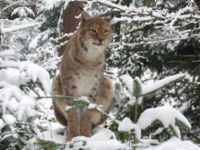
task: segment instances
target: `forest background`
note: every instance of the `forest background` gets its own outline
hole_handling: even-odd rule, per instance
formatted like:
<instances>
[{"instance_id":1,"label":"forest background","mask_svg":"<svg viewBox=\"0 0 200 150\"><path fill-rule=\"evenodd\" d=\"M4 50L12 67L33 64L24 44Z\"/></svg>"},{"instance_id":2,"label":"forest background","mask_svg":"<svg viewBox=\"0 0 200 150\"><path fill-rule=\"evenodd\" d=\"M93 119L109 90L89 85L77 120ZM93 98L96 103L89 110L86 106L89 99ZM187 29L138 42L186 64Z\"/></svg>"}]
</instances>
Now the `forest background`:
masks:
<instances>
[{"instance_id":1,"label":"forest background","mask_svg":"<svg viewBox=\"0 0 200 150\"><path fill-rule=\"evenodd\" d=\"M62 142L62 127L57 124L53 113L51 101L51 79L56 73L64 45L66 45L68 39L77 27L79 22L80 14L83 10L94 16L98 15L102 16L111 15L114 17L112 22L113 40L109 48L106 52L106 73L112 78L115 89L113 108L110 114L104 114L108 116L107 122L100 127L109 130L99 132L108 135L103 141L108 141L109 145L104 144L111 149L142 149L155 148L172 140L171 143L180 143L187 149L197 150L200 143L200 47L200 30L199 26L200 14L200 2L197 0L136 0L97 0L79 1L57 0L0 0L0 105L0 149L49 149L70 148L74 149L82 147L86 149L91 149L91 139L80 138L66 144ZM78 104L90 105L91 104L79 99ZM117 148L114 147L113 141L117 143ZM95 109L100 109L97 105ZM96 145L100 145L98 140ZM147 118L151 118L148 122Z\"/></svg>"}]
</instances>

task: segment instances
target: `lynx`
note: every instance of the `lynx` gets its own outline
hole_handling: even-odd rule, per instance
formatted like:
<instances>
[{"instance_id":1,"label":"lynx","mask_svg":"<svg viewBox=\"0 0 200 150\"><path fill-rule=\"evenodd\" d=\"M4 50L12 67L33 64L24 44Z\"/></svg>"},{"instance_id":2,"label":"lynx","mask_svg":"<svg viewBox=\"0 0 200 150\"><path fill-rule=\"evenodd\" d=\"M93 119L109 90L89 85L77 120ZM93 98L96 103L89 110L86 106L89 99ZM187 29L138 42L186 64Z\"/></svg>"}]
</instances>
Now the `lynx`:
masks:
<instances>
[{"instance_id":1,"label":"lynx","mask_svg":"<svg viewBox=\"0 0 200 150\"><path fill-rule=\"evenodd\" d=\"M102 105L102 111L109 112L112 102L112 93L113 91L111 82L109 78L104 74L105 56L105 50L109 45L111 41L112 37L110 26L112 17L109 16L105 17L101 17L97 16L93 17L83 14L82 17L82 22L79 28L70 39L64 51L62 60L60 64L59 75L55 76L53 80L53 96L59 95L70 96L87 96L93 102L99 105ZM82 135L85 136L91 136L93 128L99 124L105 121L106 117L101 114L94 109L80 108L70 111L66 112L65 108L72 105L72 102L66 99L61 100L54 98L53 103L55 115L57 119L62 125L66 126L66 140L69 141L74 137Z\"/></svg>"}]
</instances>

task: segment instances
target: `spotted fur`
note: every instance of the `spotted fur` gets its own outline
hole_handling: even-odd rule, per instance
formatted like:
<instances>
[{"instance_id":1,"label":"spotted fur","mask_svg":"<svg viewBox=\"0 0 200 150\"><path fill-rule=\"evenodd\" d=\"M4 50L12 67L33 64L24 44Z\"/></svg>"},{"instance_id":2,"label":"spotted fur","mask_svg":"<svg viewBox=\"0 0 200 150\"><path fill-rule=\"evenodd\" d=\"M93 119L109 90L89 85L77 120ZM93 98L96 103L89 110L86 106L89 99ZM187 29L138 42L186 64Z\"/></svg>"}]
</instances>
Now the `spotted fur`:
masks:
<instances>
[{"instance_id":1,"label":"spotted fur","mask_svg":"<svg viewBox=\"0 0 200 150\"><path fill-rule=\"evenodd\" d=\"M59 75L55 76L53 80L53 96L57 95L74 96L86 96L90 98L94 102L98 104L103 106L102 108L105 112L109 111L112 101L112 85L109 78L104 75L105 55L105 49L108 47L112 37L111 33L110 26L111 17L95 17L91 18L88 18L82 21L82 23L80 27L70 39L69 42L65 48L62 61L60 65L60 71ZM84 108L78 109L68 112L65 111L65 107L72 105L71 101L67 100L59 100L54 97L53 103L55 115L58 121L62 124L67 127L66 131L66 135L67 140L71 140L73 137L81 135L86 136L91 136L93 127L94 127L105 120L105 116L104 116L95 110L88 110Z\"/></svg>"}]
</instances>

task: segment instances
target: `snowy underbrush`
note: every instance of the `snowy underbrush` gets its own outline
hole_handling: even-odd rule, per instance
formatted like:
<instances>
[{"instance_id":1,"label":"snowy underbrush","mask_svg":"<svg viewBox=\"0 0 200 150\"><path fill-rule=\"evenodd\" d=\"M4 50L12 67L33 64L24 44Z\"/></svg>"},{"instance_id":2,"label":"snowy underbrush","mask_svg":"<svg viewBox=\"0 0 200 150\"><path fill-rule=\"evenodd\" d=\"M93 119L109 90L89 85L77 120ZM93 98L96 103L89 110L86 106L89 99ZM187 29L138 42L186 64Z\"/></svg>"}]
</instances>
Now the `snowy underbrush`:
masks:
<instances>
[{"instance_id":1,"label":"snowy underbrush","mask_svg":"<svg viewBox=\"0 0 200 150\"><path fill-rule=\"evenodd\" d=\"M27 61L25 62L21 62L9 61L1 59L0 62L1 69L0 72L1 79L0 80L0 119L0 149L22 149L25 145L29 145L32 139L35 135L35 125L34 121L37 116L37 111L36 107L37 102L36 100L39 91L45 91L41 93L50 93L50 78L48 72L39 66Z\"/></svg>"},{"instance_id":2,"label":"snowy underbrush","mask_svg":"<svg viewBox=\"0 0 200 150\"><path fill-rule=\"evenodd\" d=\"M136 150L165 150L169 148L173 149L182 150L200 150L200 148L196 145L190 141L186 140L182 140L176 137L173 137L168 140L164 142L159 143L157 140L153 139L146 139L148 138L141 139L137 142L133 143L130 136L128 141L122 142L119 138L117 134L109 129L102 126L95 129L93 134L91 137L87 137L81 136L73 138L72 141L65 143L65 137L63 134L65 128L60 125L59 124L54 122L55 123L49 123L48 127L50 128L43 132L39 132L38 134L40 149L56 149L77 150L81 149L86 150L131 150L135 149ZM126 118L126 121L122 121L120 124L120 128L117 129L124 132L130 132L133 128L133 123Z\"/></svg>"},{"instance_id":3,"label":"snowy underbrush","mask_svg":"<svg viewBox=\"0 0 200 150\"><path fill-rule=\"evenodd\" d=\"M46 150L53 149L80 150L78 149L91 150L116 150L120 149L125 150L130 150L134 149L139 150L164 150L170 147L176 147L183 150L199 150L199 147L189 141L180 140L185 138L184 133L189 131L191 128L189 121L183 116L181 112L170 106L161 106L144 110L140 114L138 108L142 106L144 96L155 92L164 86L185 77L181 74L171 76L153 83L145 84L142 83L139 78L132 79L130 76L122 76L115 84L122 90L116 88L116 92L119 92L115 96L116 103L121 103L121 110L116 108L108 114L102 112L99 106L92 103L81 97L77 100L80 101L90 109L96 109L108 117L106 123L96 128L92 136L90 137L84 137L82 136L73 138L71 142L65 142L65 137L64 133L65 127L61 126L55 119L52 107L52 101L50 97L51 85L49 74L46 70L39 66L30 62L16 62L1 59L0 64L3 69L0 70L1 79L0 80L0 113L1 117L0 122L0 149L34 149L32 150L42 149ZM123 106L125 97L129 99ZM122 112L134 112L127 115Z\"/></svg>"},{"instance_id":4,"label":"snowy underbrush","mask_svg":"<svg viewBox=\"0 0 200 150\"><path fill-rule=\"evenodd\" d=\"M200 150L200 148L185 137L184 133L189 132L191 126L189 122L185 116L178 110L170 106L160 106L155 108L151 108L144 110L140 115L139 113L135 122L125 114L122 118L121 112L113 110L110 114L107 114L108 118L106 122L102 125L96 128L92 136L90 137L84 137L82 136L73 138L71 142L65 142L65 137L64 132L65 128L57 123L56 122L53 116L53 112L49 111L51 107L51 101L44 99L41 102L42 106L45 106L44 110L48 110L47 115L46 115L48 119L43 118L39 121L41 126L43 126L44 131L38 130L37 135L40 142L40 148L46 149L50 147L53 149L63 149L70 150L68 149L77 150L81 149L88 150L130 150L134 149L139 150L165 150L169 148L173 149L182 150ZM124 96L129 96L130 100L125 107L136 108L131 106L138 105L142 105L142 97L147 93L155 92L162 87L170 83L180 79L185 76L182 74L178 74L150 84L153 86L146 84L144 86L138 78L133 79L129 76L124 76L121 81L117 82L123 86L125 91ZM87 103L88 107L91 105ZM133 89L135 89L133 93Z\"/></svg>"}]
</instances>

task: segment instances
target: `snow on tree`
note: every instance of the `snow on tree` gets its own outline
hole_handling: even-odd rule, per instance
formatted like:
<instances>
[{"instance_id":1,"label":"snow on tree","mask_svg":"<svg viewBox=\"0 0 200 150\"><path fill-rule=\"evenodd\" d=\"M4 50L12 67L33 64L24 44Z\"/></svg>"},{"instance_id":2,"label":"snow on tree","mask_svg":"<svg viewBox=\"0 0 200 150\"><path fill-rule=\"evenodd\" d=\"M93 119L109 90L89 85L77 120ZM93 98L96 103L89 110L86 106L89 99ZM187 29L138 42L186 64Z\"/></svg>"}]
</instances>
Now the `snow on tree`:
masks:
<instances>
[{"instance_id":1,"label":"snow on tree","mask_svg":"<svg viewBox=\"0 0 200 150\"><path fill-rule=\"evenodd\" d=\"M132 123L132 122L129 118L125 117L127 118L124 118L120 124L119 123L118 130L120 132L126 132L131 133L131 131L135 130L135 134L137 139L141 139L141 130L140 126L139 126L136 124Z\"/></svg>"},{"instance_id":2,"label":"snow on tree","mask_svg":"<svg viewBox=\"0 0 200 150\"><path fill-rule=\"evenodd\" d=\"M29 61L29 57L33 51L29 51L28 46L30 40L34 37L36 32L38 32L37 28L40 23L28 18L30 13L33 17L33 11L29 8L21 5L25 5L25 3L13 3L4 8L1 13L8 8L15 7L20 4L20 6L14 9L12 15L17 15L22 18L17 18L14 20L1 19L1 25L0 29L1 33L0 58L0 100L0 107L1 125L0 134L1 132L0 141L0 149L11 149L15 148L18 149L22 149L26 145L33 144L33 140L31 140L35 135L36 126L34 117L35 118L38 113L36 109L37 107L37 103L36 99L40 96L45 95L45 94L49 95L51 91L51 83L49 74L44 68Z\"/></svg>"},{"instance_id":3,"label":"snow on tree","mask_svg":"<svg viewBox=\"0 0 200 150\"><path fill-rule=\"evenodd\" d=\"M0 149L12 148L25 149L29 149L33 148L40 149L44 148L71 149L93 149L97 150L112 149L165 149L169 148L198 150L199 147L188 141L182 141L191 139L198 144L200 139L198 130L199 126L198 114L199 112L199 54L198 50L199 44L199 15L198 2L190 0L186 1L182 0L177 1L151 0L112 0L108 1L104 0L73 1L51 0L34 1L30 0L26 1L22 0L19 1L8 0L0 2L1 14L0 25L0 106ZM101 126L102 130L97 129L92 137L80 137L74 138L71 142L65 143L62 134L62 126L56 123L53 113L50 92L51 83L50 79L56 72L60 59L57 55L70 37L78 25L78 19L82 9L93 15L113 15L113 41L110 48L107 52L107 64L106 68L114 79L115 86L114 107L109 114L101 111L101 106L98 106L94 103L89 103L85 97L71 98L75 100L75 108L79 105L87 105L89 109L94 108L98 110L108 117L106 123ZM76 13L69 15L68 7L74 3L79 3ZM184 139L171 138L175 135ZM70 20L75 24L70 28ZM180 111L182 111L188 116L184 117ZM165 104L173 105L173 109ZM190 128L191 132L184 133Z\"/></svg>"},{"instance_id":4,"label":"snow on tree","mask_svg":"<svg viewBox=\"0 0 200 150\"><path fill-rule=\"evenodd\" d=\"M77 150L81 148L85 149L98 150L102 150L107 149L111 150L122 149L128 150L131 148L128 145L124 144L117 140L115 135L110 130L106 129L102 129L98 131L96 131L98 132L94 135L88 138L89 137L78 137L73 139L71 143L71 144L67 145L66 149L70 149Z\"/></svg>"},{"instance_id":5,"label":"snow on tree","mask_svg":"<svg viewBox=\"0 0 200 150\"><path fill-rule=\"evenodd\" d=\"M166 150L170 149L183 150L199 150L200 148L190 141L181 141L180 139L173 137L175 138L173 138L162 144L158 146L153 146L150 148L143 149L146 150Z\"/></svg>"},{"instance_id":6,"label":"snow on tree","mask_svg":"<svg viewBox=\"0 0 200 150\"><path fill-rule=\"evenodd\" d=\"M144 111L140 116L137 123L141 129L145 129L149 126L153 124L153 122L158 121L159 121L162 123L163 127L160 129L156 130L155 134L154 132L153 134L155 135L160 133L166 128L171 128L175 134L178 138L181 138L181 133L180 131L178 122L180 122L185 125L188 129L191 129L191 126L188 120L179 112L173 108L168 106L163 106L161 107L151 108Z\"/></svg>"}]
</instances>

